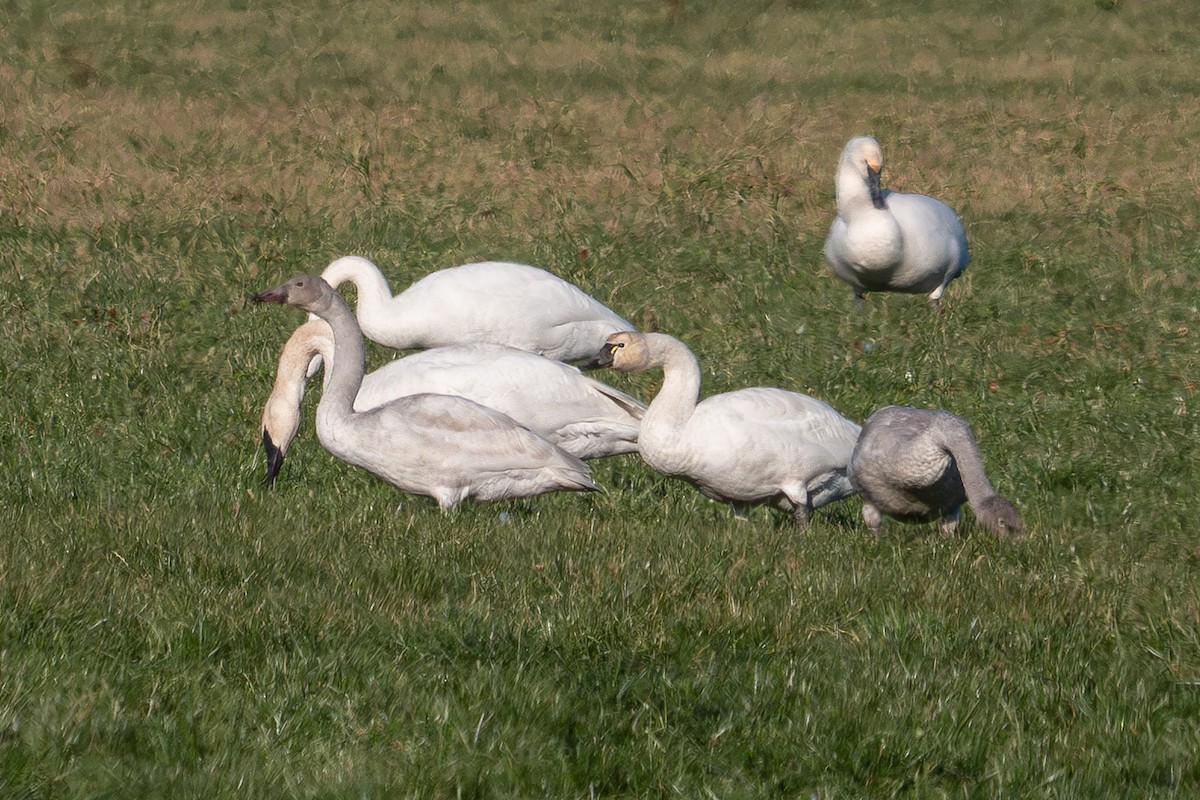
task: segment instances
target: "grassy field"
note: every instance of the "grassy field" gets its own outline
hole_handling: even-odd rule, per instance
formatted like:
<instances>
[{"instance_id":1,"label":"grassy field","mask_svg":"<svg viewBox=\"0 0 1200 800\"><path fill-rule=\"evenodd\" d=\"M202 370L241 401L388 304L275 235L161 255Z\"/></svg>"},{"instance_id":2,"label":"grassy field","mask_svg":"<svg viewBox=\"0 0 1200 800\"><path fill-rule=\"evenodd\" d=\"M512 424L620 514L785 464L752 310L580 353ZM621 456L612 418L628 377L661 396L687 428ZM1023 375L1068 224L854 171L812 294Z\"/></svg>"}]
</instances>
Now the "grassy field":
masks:
<instances>
[{"instance_id":1,"label":"grassy field","mask_svg":"<svg viewBox=\"0 0 1200 800\"><path fill-rule=\"evenodd\" d=\"M152 797L1188 797L1200 794L1200 459L1197 455L1200 141L1200 39L1190 5L1151 0L980 3L781 0L596 3L518 2L332 3L12 0L0 31L0 515L0 797ZM605 493L466 507L449 516L327 456L310 427L319 386L276 490L266 491L257 427L279 349L301 315L249 303L251 295L349 252L375 259L397 290L434 269L486 258L527 261L566 277L639 324L679 336L699 354L707 393L760 384L806 390L858 420L888 402L950 409L974 424L992 478L1031 524L1027 540L1003 543L968 523L950 538L930 526L887 525L879 541L867 535L855 498L822 510L802 535L782 514L758 508L747 523L628 455L592 464ZM833 172L844 141L858 133L877 136L888 158L885 186L940 195L964 216L975 260L935 316L921 297L869 296L861 313L824 266L820 250L833 215ZM660 375L604 377L648 399Z\"/></svg>"}]
</instances>

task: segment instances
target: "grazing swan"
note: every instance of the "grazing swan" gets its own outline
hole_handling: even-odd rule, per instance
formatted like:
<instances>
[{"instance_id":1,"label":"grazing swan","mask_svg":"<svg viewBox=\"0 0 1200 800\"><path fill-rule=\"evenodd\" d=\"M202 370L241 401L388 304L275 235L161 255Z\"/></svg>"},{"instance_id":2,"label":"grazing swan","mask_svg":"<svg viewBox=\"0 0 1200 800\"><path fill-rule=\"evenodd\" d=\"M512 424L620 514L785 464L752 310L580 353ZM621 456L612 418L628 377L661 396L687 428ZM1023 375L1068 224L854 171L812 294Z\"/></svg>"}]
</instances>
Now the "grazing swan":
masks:
<instances>
[{"instance_id":1,"label":"grazing swan","mask_svg":"<svg viewBox=\"0 0 1200 800\"><path fill-rule=\"evenodd\" d=\"M864 293L886 291L928 295L935 309L940 309L942 296L948 284L965 270L970 260L965 231L957 214L943 202L927 195L894 192L881 189L880 176L883 164L882 149L873 137L855 137L848 142L842 154L836 179L837 213L824 247L824 254L832 273L851 286L855 297L860 303Z\"/></svg>"},{"instance_id":2,"label":"grazing swan","mask_svg":"<svg viewBox=\"0 0 1200 800\"><path fill-rule=\"evenodd\" d=\"M302 275L257 296L255 301L290 304L321 317L333 328L334 361L318 408L316 426L319 441L335 456L372 473L406 492L431 496L444 511L469 498L480 501L529 496L555 490L597 490L586 464L500 413L461 397L436 394L422 394L399 398L361 413L352 407L364 378L365 348L360 328L345 302L328 283L316 276Z\"/></svg>"},{"instance_id":3,"label":"grazing swan","mask_svg":"<svg viewBox=\"0 0 1200 800\"><path fill-rule=\"evenodd\" d=\"M453 344L483 341L504 344L563 362L594 356L610 333L634 328L630 323L574 285L540 268L508 262L480 262L439 270L419 280L399 295L393 296L384 275L374 263L355 255L335 259L321 275L334 289L344 282L352 282L357 288L357 316L364 335L377 343L399 349L429 348Z\"/></svg>"},{"instance_id":4,"label":"grazing swan","mask_svg":"<svg viewBox=\"0 0 1200 800\"><path fill-rule=\"evenodd\" d=\"M503 413L579 458L593 458L635 451L644 404L636 398L582 374L577 368L531 353L497 344L476 343L435 348L397 359L366 375L354 402L355 411L367 410L401 396L426 393L458 395ZM319 318L305 322L293 333L281 352L273 390L265 405L262 420L263 444L267 455L268 483L273 483L299 426L307 366L315 355L321 355L327 367L333 363L333 336L328 324Z\"/></svg>"},{"instance_id":5,"label":"grazing swan","mask_svg":"<svg viewBox=\"0 0 1200 800\"><path fill-rule=\"evenodd\" d=\"M964 419L947 411L888 406L875 412L865 423L850 461L849 478L864 501L863 517L871 532L878 536L883 514L908 522L928 522L939 518L943 531L953 531L958 523L963 503L969 501L979 523L997 535L1018 535L1024 531L1023 521L1012 504L997 493L986 477L979 449L970 427Z\"/></svg>"},{"instance_id":6,"label":"grazing swan","mask_svg":"<svg viewBox=\"0 0 1200 800\"><path fill-rule=\"evenodd\" d=\"M670 336L652 333L623 332L610 336L605 346L588 366L607 367L634 373L660 365L664 372L662 387L645 412L639 436L639 452L646 463L657 471L693 481L705 496L737 505L767 500L790 512L800 527L807 526L812 510L854 493L844 471L861 428L826 404L807 395L776 388L749 388L708 397L697 404L701 378L698 361L685 344Z\"/></svg>"}]
</instances>

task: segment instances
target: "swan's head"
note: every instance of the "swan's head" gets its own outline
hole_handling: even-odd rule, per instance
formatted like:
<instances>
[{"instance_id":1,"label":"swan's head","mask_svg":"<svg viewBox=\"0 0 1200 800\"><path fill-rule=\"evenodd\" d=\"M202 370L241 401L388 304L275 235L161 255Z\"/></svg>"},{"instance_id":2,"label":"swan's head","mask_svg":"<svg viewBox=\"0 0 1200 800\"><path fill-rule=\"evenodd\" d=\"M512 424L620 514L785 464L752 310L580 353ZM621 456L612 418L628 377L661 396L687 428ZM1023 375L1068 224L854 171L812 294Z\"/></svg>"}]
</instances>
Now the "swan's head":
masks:
<instances>
[{"instance_id":1,"label":"swan's head","mask_svg":"<svg viewBox=\"0 0 1200 800\"><path fill-rule=\"evenodd\" d=\"M884 163L882 150L877 140L872 137L863 136L851 139L844 148L841 160L842 166L851 169L866 181L873 205L880 210L886 207L882 192L881 173Z\"/></svg>"},{"instance_id":2,"label":"swan's head","mask_svg":"<svg viewBox=\"0 0 1200 800\"><path fill-rule=\"evenodd\" d=\"M281 285L253 297L256 302L274 303L291 305L313 313L319 313L329 308L334 292L328 283L318 276L312 275L298 275Z\"/></svg>"},{"instance_id":3,"label":"swan's head","mask_svg":"<svg viewBox=\"0 0 1200 800\"><path fill-rule=\"evenodd\" d=\"M599 353L591 360L584 365L584 369L611 368L619 371L632 372L644 370L652 365L645 335L638 332L628 331L611 334Z\"/></svg>"},{"instance_id":4,"label":"swan's head","mask_svg":"<svg viewBox=\"0 0 1200 800\"><path fill-rule=\"evenodd\" d=\"M994 495L977 504L972 504L972 508L978 523L997 535L1016 539L1025 533L1025 526L1023 521L1015 507L1006 499L999 495Z\"/></svg>"}]
</instances>

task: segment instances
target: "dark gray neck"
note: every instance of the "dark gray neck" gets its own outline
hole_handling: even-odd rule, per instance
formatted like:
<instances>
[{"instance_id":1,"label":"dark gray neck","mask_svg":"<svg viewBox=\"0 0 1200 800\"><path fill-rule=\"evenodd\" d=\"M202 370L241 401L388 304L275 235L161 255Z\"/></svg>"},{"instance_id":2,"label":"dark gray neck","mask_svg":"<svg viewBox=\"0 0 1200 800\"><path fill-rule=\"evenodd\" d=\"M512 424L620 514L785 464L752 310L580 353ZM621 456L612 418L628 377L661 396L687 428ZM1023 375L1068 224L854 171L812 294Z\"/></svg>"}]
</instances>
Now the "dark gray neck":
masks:
<instances>
[{"instance_id":1,"label":"dark gray neck","mask_svg":"<svg viewBox=\"0 0 1200 800\"><path fill-rule=\"evenodd\" d=\"M973 507L996 494L986 475L979 447L969 427L964 424L945 426L939 429L942 446L952 454L961 477L968 501Z\"/></svg>"},{"instance_id":2,"label":"dark gray neck","mask_svg":"<svg viewBox=\"0 0 1200 800\"><path fill-rule=\"evenodd\" d=\"M365 347L362 333L354 315L340 295L334 292L328 304L314 312L328 323L333 331L334 353L332 368L323 392L319 413L329 413L339 417L347 417L353 414L353 404L361 387L365 371Z\"/></svg>"}]
</instances>

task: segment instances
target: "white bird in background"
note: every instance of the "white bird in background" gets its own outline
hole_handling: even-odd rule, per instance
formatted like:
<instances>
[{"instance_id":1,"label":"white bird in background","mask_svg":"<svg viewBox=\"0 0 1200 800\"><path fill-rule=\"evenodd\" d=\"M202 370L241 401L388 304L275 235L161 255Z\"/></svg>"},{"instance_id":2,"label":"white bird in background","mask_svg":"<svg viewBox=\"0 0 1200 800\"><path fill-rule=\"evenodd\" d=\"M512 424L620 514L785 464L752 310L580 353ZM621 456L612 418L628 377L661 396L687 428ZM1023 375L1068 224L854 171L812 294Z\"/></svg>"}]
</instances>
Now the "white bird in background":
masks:
<instances>
[{"instance_id":1,"label":"white bird in background","mask_svg":"<svg viewBox=\"0 0 1200 800\"><path fill-rule=\"evenodd\" d=\"M735 505L766 501L792 513L799 527L807 526L813 510L854 493L845 473L860 427L825 403L806 395L777 388L749 388L708 397L697 404L701 380L699 362L685 344L670 336L654 333L621 332L613 335L588 367L609 367L630 373L661 366L664 373L662 387L645 412L639 437L639 452L648 465L663 474L682 477L696 484L702 493L713 499L729 501Z\"/></svg>"},{"instance_id":2,"label":"white bird in background","mask_svg":"<svg viewBox=\"0 0 1200 800\"><path fill-rule=\"evenodd\" d=\"M636 451L639 426L646 405L628 394L586 376L575 367L505 345L476 343L433 348L393 361L366 375L354 402L354 410L363 411L402 396L425 393L458 395L503 413L572 454L586 459ZM262 422L263 445L267 455L268 483L273 483L299 427L307 367L314 356L323 356L327 367L333 363L333 335L328 323L315 318L296 328L281 352L274 387L264 407Z\"/></svg>"},{"instance_id":3,"label":"white bird in background","mask_svg":"<svg viewBox=\"0 0 1200 800\"><path fill-rule=\"evenodd\" d=\"M965 270L970 260L965 231L957 214L946 203L926 195L895 192L881 189L880 175L883 165L883 155L879 143L872 137L857 137L850 140L843 150L836 178L837 213L824 247L824 255L831 271L850 286L859 302L865 293L885 291L928 295L934 308L940 309L942 296L948 284Z\"/></svg>"},{"instance_id":4,"label":"white bird in background","mask_svg":"<svg viewBox=\"0 0 1200 800\"><path fill-rule=\"evenodd\" d=\"M393 296L386 280L376 264L355 255L335 259L321 275L334 289L344 282L353 282L357 291L356 314L364 335L377 343L399 349L427 348L471 342L494 342L562 361L586 358L595 354L611 332L633 329L633 325L574 285L540 268L508 262L478 262L436 271L414 283L399 295Z\"/></svg>"},{"instance_id":5,"label":"white bird in background","mask_svg":"<svg viewBox=\"0 0 1200 800\"><path fill-rule=\"evenodd\" d=\"M424 394L402 397L361 413L352 407L364 379L365 347L359 326L346 303L328 283L316 276L302 275L257 296L255 301L290 304L321 317L333 328L334 360L316 415L316 431L323 446L339 459L363 468L404 491L433 497L444 511L467 499L482 501L529 496L556 490L596 491L588 465L501 413L460 397L436 394Z\"/></svg>"},{"instance_id":6,"label":"white bird in background","mask_svg":"<svg viewBox=\"0 0 1200 800\"><path fill-rule=\"evenodd\" d=\"M849 464L849 479L863 499L863 517L869 529L878 536L884 514L908 522L927 522L939 519L943 531L953 531L958 523L963 503L969 502L979 524L998 535L1016 535L1024 532L1024 524L1014 505L997 493L987 478L978 445L969 425L964 419L947 411L888 406L875 412L865 423Z\"/></svg>"}]
</instances>

